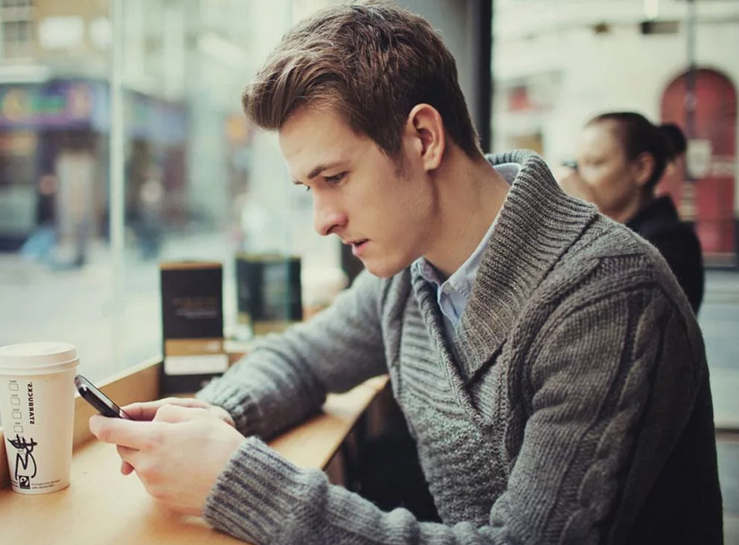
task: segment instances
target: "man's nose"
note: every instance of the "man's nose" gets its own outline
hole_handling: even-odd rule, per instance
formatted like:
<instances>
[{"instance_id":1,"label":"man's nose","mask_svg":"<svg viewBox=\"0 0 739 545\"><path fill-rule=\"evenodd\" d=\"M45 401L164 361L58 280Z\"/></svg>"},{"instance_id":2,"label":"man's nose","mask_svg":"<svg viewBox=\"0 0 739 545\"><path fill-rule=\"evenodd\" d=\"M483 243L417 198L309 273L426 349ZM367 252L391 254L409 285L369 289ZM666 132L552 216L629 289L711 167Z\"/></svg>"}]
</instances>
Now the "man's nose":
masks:
<instances>
[{"instance_id":1,"label":"man's nose","mask_svg":"<svg viewBox=\"0 0 739 545\"><path fill-rule=\"evenodd\" d=\"M314 229L319 235L326 236L346 225L347 221L346 214L340 211L340 209L331 203L314 196L313 209L313 213Z\"/></svg>"}]
</instances>

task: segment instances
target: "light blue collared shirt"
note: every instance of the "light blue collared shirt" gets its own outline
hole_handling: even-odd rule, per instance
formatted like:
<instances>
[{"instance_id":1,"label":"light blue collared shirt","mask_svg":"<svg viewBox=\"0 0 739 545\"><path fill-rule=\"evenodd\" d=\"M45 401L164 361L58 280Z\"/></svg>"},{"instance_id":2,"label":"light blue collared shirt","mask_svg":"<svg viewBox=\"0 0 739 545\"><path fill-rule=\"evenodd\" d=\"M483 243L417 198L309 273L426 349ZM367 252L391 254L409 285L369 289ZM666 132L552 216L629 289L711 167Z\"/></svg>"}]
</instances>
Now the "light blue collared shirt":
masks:
<instances>
[{"instance_id":1,"label":"light blue collared shirt","mask_svg":"<svg viewBox=\"0 0 739 545\"><path fill-rule=\"evenodd\" d=\"M444 318L444 327L446 336L450 341L457 327L470 298L473 285L485 250L492 236L500 214L499 212L477 247L464 263L446 280L442 281L438 272L423 256L412 263L420 275L437 289L437 302ZM517 163L505 163L494 167L499 174L511 185L521 168Z\"/></svg>"}]
</instances>

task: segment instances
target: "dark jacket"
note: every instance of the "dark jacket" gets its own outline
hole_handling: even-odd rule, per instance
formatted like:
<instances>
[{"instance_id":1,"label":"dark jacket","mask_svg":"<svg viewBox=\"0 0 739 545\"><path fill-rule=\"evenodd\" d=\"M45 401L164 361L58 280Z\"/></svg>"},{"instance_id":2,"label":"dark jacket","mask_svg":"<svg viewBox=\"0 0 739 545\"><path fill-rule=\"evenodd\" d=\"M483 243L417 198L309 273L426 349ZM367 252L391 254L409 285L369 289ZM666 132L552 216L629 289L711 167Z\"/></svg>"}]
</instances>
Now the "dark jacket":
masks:
<instances>
[{"instance_id":1,"label":"dark jacket","mask_svg":"<svg viewBox=\"0 0 739 545\"><path fill-rule=\"evenodd\" d=\"M625 224L657 248L665 259L686 295L696 315L703 299L704 289L704 270L700 243L692 227L688 224L680 221L677 211L670 196L663 196L655 199Z\"/></svg>"}]
</instances>

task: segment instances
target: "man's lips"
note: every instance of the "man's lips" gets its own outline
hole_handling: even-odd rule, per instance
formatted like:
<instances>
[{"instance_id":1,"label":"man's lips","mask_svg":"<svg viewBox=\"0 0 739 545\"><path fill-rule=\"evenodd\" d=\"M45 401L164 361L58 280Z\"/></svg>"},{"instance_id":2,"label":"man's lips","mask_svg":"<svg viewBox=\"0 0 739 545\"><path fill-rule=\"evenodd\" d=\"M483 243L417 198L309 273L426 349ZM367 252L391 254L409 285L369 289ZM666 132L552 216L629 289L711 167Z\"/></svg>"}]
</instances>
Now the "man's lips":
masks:
<instances>
[{"instance_id":1,"label":"man's lips","mask_svg":"<svg viewBox=\"0 0 739 545\"><path fill-rule=\"evenodd\" d=\"M368 239L360 239L350 242L352 249L352 253L357 257L361 257L367 245Z\"/></svg>"}]
</instances>

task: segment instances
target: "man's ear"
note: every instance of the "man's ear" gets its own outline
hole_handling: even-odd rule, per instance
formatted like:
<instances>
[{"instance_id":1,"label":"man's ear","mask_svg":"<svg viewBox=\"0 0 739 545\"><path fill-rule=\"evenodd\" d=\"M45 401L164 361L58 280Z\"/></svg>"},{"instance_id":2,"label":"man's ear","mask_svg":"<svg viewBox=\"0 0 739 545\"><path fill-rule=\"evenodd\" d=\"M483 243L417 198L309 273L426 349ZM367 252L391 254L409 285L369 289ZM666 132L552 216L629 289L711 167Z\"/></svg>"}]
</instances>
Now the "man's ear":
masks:
<instances>
[{"instance_id":1,"label":"man's ear","mask_svg":"<svg viewBox=\"0 0 739 545\"><path fill-rule=\"evenodd\" d=\"M441 116L435 108L427 104L417 104L409 114L405 132L411 139L413 143L412 150L421 161L425 171L429 172L439 168L446 146L444 126Z\"/></svg>"},{"instance_id":2,"label":"man's ear","mask_svg":"<svg viewBox=\"0 0 739 545\"><path fill-rule=\"evenodd\" d=\"M651 177L655 167L655 158L649 153L644 152L639 155L634 162L634 179L639 186L642 187L648 182Z\"/></svg>"}]
</instances>

